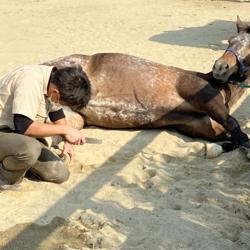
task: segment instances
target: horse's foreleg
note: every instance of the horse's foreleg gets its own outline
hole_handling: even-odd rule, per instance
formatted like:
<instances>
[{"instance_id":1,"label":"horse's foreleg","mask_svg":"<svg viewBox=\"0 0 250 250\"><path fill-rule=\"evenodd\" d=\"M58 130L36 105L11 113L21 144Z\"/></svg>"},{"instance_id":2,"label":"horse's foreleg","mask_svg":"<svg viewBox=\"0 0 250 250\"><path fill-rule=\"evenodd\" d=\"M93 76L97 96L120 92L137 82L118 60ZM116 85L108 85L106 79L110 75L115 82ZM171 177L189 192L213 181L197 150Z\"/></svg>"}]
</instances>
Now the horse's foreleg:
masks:
<instances>
[{"instance_id":1,"label":"horse's foreleg","mask_svg":"<svg viewBox=\"0 0 250 250\"><path fill-rule=\"evenodd\" d=\"M210 117L217 122L222 125L225 129L230 135L230 138L232 142L231 144L227 143L223 144L222 146L225 152L230 151L240 146L249 147L250 147L250 144L248 136L242 131L240 126L237 120L230 115L221 97L215 97L214 99L204 104L202 108L204 108L208 115Z\"/></svg>"},{"instance_id":2,"label":"horse's foreleg","mask_svg":"<svg viewBox=\"0 0 250 250\"><path fill-rule=\"evenodd\" d=\"M224 150L225 151L227 152L232 150L237 147L242 146L249 148L250 148L250 142L248 136L243 132L242 131L239 124L236 119L229 115L228 115L227 119L222 122L224 123L222 123L226 130L230 132L231 135L231 139L232 143L224 143L222 146Z\"/></svg>"},{"instance_id":3,"label":"horse's foreleg","mask_svg":"<svg viewBox=\"0 0 250 250\"><path fill-rule=\"evenodd\" d=\"M190 136L199 137L206 139L210 141L224 141L228 140L228 137L226 133L224 128L219 124L211 119L207 116L205 116L201 118L195 118L190 121L186 123L181 125L177 125L175 128L181 132ZM206 158L213 158L218 156L223 152L225 151L221 145L222 144L210 143L206 143L205 146L206 146L205 153Z\"/></svg>"},{"instance_id":4,"label":"horse's foreleg","mask_svg":"<svg viewBox=\"0 0 250 250\"><path fill-rule=\"evenodd\" d=\"M188 121L183 124L180 124L174 127L178 130L184 134L194 137L199 137L213 142L229 140L224 128L218 123L213 120L207 116L203 116L205 117L197 118L192 118L192 120Z\"/></svg>"},{"instance_id":5,"label":"horse's foreleg","mask_svg":"<svg viewBox=\"0 0 250 250\"><path fill-rule=\"evenodd\" d=\"M248 136L244 133L242 131L236 119L229 115L229 111L225 104L225 100L222 94L217 89L213 88L210 84L198 82L194 82L191 84L183 84L179 89L180 93L186 101L195 107L198 111L206 113L210 117L215 121L220 124L224 127L226 131L230 133L232 144L224 144L222 148L226 151L229 151L237 147L241 146L250 147ZM192 89L192 95L189 94Z\"/></svg>"}]
</instances>

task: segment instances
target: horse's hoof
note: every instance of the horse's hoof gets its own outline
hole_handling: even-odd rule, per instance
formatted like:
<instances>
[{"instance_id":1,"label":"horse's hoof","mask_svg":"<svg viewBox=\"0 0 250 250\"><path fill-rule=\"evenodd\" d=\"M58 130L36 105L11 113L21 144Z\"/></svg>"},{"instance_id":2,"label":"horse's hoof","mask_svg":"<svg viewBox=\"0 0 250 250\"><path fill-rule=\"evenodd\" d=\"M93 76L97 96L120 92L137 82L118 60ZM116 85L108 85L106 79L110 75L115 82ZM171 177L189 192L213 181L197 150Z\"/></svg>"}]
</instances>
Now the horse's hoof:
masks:
<instances>
[{"instance_id":1,"label":"horse's hoof","mask_svg":"<svg viewBox=\"0 0 250 250\"><path fill-rule=\"evenodd\" d=\"M215 143L207 143L206 145L205 143L206 151L205 158L212 159L210 158L214 158L222 154L223 152L223 148L219 145Z\"/></svg>"},{"instance_id":2,"label":"horse's hoof","mask_svg":"<svg viewBox=\"0 0 250 250\"><path fill-rule=\"evenodd\" d=\"M241 143L241 147L248 149L250 149L250 140L247 141L242 144Z\"/></svg>"},{"instance_id":3,"label":"horse's hoof","mask_svg":"<svg viewBox=\"0 0 250 250\"><path fill-rule=\"evenodd\" d=\"M247 159L249 159L250 161L250 148L243 146L241 146L240 149L243 150L243 151L246 155Z\"/></svg>"}]
</instances>

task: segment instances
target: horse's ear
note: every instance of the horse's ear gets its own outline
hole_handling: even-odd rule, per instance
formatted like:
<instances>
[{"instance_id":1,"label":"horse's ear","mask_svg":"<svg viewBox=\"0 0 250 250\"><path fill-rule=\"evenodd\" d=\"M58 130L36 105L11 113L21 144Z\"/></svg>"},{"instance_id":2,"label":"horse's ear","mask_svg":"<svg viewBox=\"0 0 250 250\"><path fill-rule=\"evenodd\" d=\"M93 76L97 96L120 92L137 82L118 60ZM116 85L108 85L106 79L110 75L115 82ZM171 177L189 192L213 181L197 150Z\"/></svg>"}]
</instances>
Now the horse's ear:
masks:
<instances>
[{"instance_id":1,"label":"horse's ear","mask_svg":"<svg viewBox=\"0 0 250 250\"><path fill-rule=\"evenodd\" d=\"M245 22L241 21L242 20L238 17L240 16L237 16L237 23L236 21L237 31L238 33L243 32L250 33L250 24L249 22Z\"/></svg>"},{"instance_id":2,"label":"horse's ear","mask_svg":"<svg viewBox=\"0 0 250 250\"><path fill-rule=\"evenodd\" d=\"M243 32L244 30L244 24L241 20L239 16L237 14L237 21L236 22L237 30L238 34L239 32Z\"/></svg>"}]
</instances>

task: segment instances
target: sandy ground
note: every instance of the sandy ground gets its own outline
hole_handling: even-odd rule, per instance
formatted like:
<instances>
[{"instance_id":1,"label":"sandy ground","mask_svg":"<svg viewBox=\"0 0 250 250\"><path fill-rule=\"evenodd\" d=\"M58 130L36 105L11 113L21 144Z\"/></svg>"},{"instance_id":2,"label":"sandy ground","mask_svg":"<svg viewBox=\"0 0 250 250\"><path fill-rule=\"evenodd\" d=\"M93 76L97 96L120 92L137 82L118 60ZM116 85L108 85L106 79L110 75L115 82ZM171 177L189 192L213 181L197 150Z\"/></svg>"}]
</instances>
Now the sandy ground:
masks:
<instances>
[{"instance_id":1,"label":"sandy ground","mask_svg":"<svg viewBox=\"0 0 250 250\"><path fill-rule=\"evenodd\" d=\"M72 173L69 181L61 185L32 181L25 178L22 192L0 192L0 249L40 250L65 249L125 249L147 250L180 249L202 249L207 250L250 249L250 164L243 151L237 150L214 159L204 159L204 141L191 139L170 130L127 131L86 128L84 134L104 140L101 145L87 145L75 147L77 158L71 168ZM221 55L226 46L227 37L236 33L235 23L236 15L240 15L243 20L249 19L250 3L230 1L158 0L129 0L125 1L107 0L14 0L0 2L0 73L3 74L15 67L27 64L38 63L57 57L74 53L91 54L101 52L121 52L135 55L158 62L188 69L206 72L210 70L215 59ZM250 135L249 98L247 94L234 113L245 131Z\"/></svg>"}]
</instances>

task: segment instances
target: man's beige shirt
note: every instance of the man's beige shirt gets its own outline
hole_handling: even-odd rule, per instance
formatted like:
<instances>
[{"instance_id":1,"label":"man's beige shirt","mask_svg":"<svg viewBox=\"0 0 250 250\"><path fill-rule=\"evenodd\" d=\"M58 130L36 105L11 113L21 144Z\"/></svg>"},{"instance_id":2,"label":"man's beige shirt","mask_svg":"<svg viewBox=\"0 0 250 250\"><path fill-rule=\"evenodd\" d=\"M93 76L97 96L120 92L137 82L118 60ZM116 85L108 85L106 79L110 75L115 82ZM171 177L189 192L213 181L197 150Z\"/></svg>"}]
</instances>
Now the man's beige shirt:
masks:
<instances>
[{"instance_id":1,"label":"man's beige shirt","mask_svg":"<svg viewBox=\"0 0 250 250\"><path fill-rule=\"evenodd\" d=\"M46 97L48 84L51 72L53 68L52 66L38 65L31 65L16 69L4 76L0 81L0 127L8 126L9 128L14 129L13 116L15 114L20 114L26 116L34 121L41 121L45 122L49 112L54 111L52 105L48 101Z\"/></svg>"}]
</instances>

